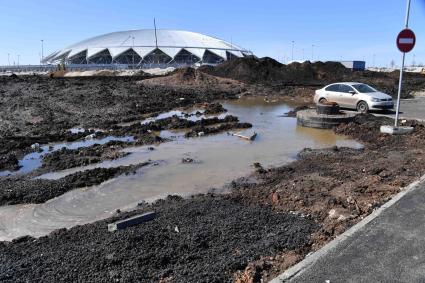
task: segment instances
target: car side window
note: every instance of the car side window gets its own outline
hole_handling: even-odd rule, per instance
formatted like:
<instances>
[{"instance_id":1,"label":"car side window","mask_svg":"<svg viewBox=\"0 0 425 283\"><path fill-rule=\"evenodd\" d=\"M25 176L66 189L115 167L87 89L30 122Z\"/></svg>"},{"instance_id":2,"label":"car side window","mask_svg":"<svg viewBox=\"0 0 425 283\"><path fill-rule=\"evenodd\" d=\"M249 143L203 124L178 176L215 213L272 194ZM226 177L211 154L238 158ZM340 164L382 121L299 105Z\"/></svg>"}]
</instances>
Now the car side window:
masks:
<instances>
[{"instance_id":1,"label":"car side window","mask_svg":"<svg viewBox=\"0 0 425 283\"><path fill-rule=\"evenodd\" d=\"M347 85L341 84L339 90L339 92L348 93L353 89L351 87Z\"/></svg>"},{"instance_id":2,"label":"car side window","mask_svg":"<svg viewBox=\"0 0 425 283\"><path fill-rule=\"evenodd\" d=\"M329 86L324 90L329 91L339 92L339 86L341 85L337 84L335 84L330 86Z\"/></svg>"}]
</instances>

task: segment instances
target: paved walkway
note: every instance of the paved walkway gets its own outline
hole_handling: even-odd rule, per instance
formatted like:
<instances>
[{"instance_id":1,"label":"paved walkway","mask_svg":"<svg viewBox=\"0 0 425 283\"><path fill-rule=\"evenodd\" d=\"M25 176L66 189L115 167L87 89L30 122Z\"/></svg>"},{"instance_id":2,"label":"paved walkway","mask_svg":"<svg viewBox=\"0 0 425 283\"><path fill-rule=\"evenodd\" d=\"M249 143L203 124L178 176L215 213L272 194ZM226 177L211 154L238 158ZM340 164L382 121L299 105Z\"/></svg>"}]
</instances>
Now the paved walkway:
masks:
<instances>
[{"instance_id":1,"label":"paved walkway","mask_svg":"<svg viewBox=\"0 0 425 283\"><path fill-rule=\"evenodd\" d=\"M356 231L348 237L338 243L326 253L300 271L297 276L293 277L289 282L293 283L298 282L392 282L425 282L425 181L422 181L416 188L406 194L363 227Z\"/></svg>"}]
</instances>

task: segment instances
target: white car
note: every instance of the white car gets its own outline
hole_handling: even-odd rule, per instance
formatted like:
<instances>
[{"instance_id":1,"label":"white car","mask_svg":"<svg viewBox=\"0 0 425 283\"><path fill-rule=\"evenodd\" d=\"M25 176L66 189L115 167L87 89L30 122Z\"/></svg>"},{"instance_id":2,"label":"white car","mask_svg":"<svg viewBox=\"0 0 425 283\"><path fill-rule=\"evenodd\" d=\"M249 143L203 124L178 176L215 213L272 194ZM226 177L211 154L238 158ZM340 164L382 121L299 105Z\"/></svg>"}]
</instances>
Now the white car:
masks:
<instances>
[{"instance_id":1,"label":"white car","mask_svg":"<svg viewBox=\"0 0 425 283\"><path fill-rule=\"evenodd\" d=\"M355 109L364 114L370 110L382 110L393 109L394 105L392 97L386 94L381 92L366 84L355 82L342 82L328 85L315 91L314 100L316 104L326 102L326 101L338 103L342 108L348 108Z\"/></svg>"}]
</instances>

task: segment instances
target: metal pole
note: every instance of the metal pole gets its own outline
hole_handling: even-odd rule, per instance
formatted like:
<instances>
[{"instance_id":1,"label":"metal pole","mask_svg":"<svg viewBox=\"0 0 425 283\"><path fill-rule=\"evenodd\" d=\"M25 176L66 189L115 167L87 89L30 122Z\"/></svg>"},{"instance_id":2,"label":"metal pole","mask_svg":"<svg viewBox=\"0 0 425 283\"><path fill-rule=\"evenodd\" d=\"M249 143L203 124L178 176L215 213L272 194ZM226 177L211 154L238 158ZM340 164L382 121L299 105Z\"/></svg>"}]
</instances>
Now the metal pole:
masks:
<instances>
[{"instance_id":1,"label":"metal pole","mask_svg":"<svg viewBox=\"0 0 425 283\"><path fill-rule=\"evenodd\" d=\"M395 126L396 127L398 127L399 114L400 102L401 93L402 83L403 73L405 58L405 53L403 52L401 68L400 69L400 73L398 89L398 93L396 109Z\"/></svg>"},{"instance_id":2,"label":"metal pole","mask_svg":"<svg viewBox=\"0 0 425 283\"><path fill-rule=\"evenodd\" d=\"M41 56L42 58L40 63L43 64L44 56L44 41L42 38L41 42L42 52Z\"/></svg>"},{"instance_id":3,"label":"metal pole","mask_svg":"<svg viewBox=\"0 0 425 283\"><path fill-rule=\"evenodd\" d=\"M132 52L133 50L132 55L132 66L133 64L132 68L134 68L134 51L135 53L134 48L134 41L135 37L133 35L132 37L132 50L133 48Z\"/></svg>"},{"instance_id":4,"label":"metal pole","mask_svg":"<svg viewBox=\"0 0 425 283\"><path fill-rule=\"evenodd\" d=\"M17 61L17 65L19 68L20 62L19 64L20 56L21 55L17 55L18 60Z\"/></svg>"},{"instance_id":5,"label":"metal pole","mask_svg":"<svg viewBox=\"0 0 425 283\"><path fill-rule=\"evenodd\" d=\"M314 61L314 43L312 46L312 50L311 55L312 53L311 57L311 61Z\"/></svg>"},{"instance_id":6,"label":"metal pole","mask_svg":"<svg viewBox=\"0 0 425 283\"><path fill-rule=\"evenodd\" d=\"M8 53L8 64L10 67L10 53Z\"/></svg>"},{"instance_id":7,"label":"metal pole","mask_svg":"<svg viewBox=\"0 0 425 283\"><path fill-rule=\"evenodd\" d=\"M403 74L405 59L405 53L403 52L401 68L400 69L400 73L398 89L397 103L396 112L395 123L395 127L398 127L399 113L400 105L400 101L402 86L402 82ZM408 26L410 10L410 4L411 0L407 0L407 5L405 23L405 27L407 30Z\"/></svg>"},{"instance_id":8,"label":"metal pole","mask_svg":"<svg viewBox=\"0 0 425 283\"><path fill-rule=\"evenodd\" d=\"M158 48L157 37L157 31L156 24L156 20L154 17L154 22L155 36L155 44L156 48Z\"/></svg>"},{"instance_id":9,"label":"metal pole","mask_svg":"<svg viewBox=\"0 0 425 283\"><path fill-rule=\"evenodd\" d=\"M294 56L294 41L292 41L292 52L291 61L295 60L294 59L293 54Z\"/></svg>"}]
</instances>

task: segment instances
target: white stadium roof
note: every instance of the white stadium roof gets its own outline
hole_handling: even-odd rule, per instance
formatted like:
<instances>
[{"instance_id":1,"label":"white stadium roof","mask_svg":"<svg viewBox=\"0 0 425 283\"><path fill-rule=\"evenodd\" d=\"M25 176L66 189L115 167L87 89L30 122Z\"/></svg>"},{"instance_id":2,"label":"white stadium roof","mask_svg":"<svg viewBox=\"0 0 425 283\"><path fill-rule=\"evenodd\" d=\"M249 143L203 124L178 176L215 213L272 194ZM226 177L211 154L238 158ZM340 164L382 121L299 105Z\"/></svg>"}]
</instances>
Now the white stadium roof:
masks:
<instances>
[{"instance_id":1,"label":"white stadium roof","mask_svg":"<svg viewBox=\"0 0 425 283\"><path fill-rule=\"evenodd\" d=\"M201 61L205 61L205 57L206 52L212 57L217 56L223 60L227 60L231 57L240 57L252 55L252 52L230 43L213 37L189 31L142 29L116 32L110 33L87 39L55 52L43 59L45 63L58 61L60 60L71 61L76 58L80 58L81 62L90 63L91 58L96 58L100 56L107 56L111 58L108 63L112 63L118 58L124 54L128 56L139 56L140 62L151 55L158 55L165 54L172 62L178 55L189 54ZM136 55L131 55L130 52Z\"/></svg>"}]
</instances>

